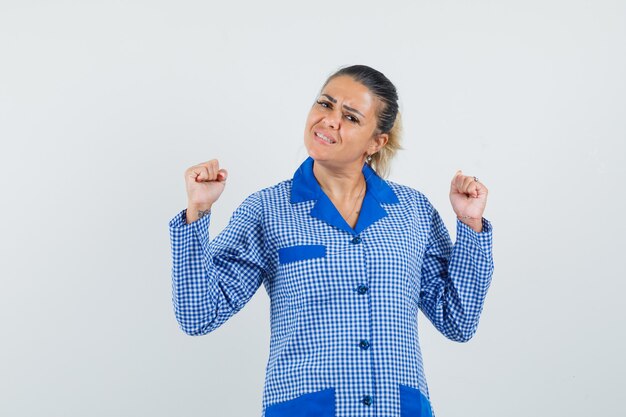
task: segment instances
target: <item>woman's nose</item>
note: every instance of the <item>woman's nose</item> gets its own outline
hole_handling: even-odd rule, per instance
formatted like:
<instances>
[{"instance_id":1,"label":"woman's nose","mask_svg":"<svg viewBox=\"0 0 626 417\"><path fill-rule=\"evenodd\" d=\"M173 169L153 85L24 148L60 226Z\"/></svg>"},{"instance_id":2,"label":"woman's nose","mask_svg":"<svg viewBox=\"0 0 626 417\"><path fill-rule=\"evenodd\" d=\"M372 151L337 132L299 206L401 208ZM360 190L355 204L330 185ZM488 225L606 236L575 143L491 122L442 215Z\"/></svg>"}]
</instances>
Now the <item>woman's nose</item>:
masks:
<instances>
[{"instance_id":1,"label":"woman's nose","mask_svg":"<svg viewBox=\"0 0 626 417\"><path fill-rule=\"evenodd\" d=\"M327 127L333 129L338 129L341 118L341 115L336 112L329 112L325 117L325 122Z\"/></svg>"}]
</instances>

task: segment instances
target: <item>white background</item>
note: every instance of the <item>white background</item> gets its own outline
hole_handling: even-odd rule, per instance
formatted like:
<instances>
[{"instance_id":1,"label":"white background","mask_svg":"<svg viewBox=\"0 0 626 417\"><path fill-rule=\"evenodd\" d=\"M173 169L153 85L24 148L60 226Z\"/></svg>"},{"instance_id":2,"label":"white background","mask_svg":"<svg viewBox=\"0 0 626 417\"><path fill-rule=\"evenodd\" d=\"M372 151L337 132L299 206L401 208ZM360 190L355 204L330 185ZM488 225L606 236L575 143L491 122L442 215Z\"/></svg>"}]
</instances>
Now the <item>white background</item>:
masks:
<instances>
[{"instance_id":1,"label":"white background","mask_svg":"<svg viewBox=\"0 0 626 417\"><path fill-rule=\"evenodd\" d=\"M188 166L217 157L230 174L228 186L214 210L210 234L221 231L234 209L250 193L290 177L307 155L302 140L306 114L325 78L339 67L360 62L383 71L398 87L405 127L404 148L394 163L390 179L423 191L441 212L454 239L454 217L448 201L448 184L456 169L478 176L491 190L485 217L493 221L495 272L476 336L466 344L445 340L420 313L421 340L432 402L438 417L605 416L622 416L625 367L624 257L626 106L626 3L622 1L316 1L306 2L114 1L0 1L0 185L2 191L0 321L0 416L259 416L269 343L268 297L262 286L245 308L222 327L204 337L190 337L179 331L171 305L169 220L186 205L183 172Z\"/></svg>"}]
</instances>

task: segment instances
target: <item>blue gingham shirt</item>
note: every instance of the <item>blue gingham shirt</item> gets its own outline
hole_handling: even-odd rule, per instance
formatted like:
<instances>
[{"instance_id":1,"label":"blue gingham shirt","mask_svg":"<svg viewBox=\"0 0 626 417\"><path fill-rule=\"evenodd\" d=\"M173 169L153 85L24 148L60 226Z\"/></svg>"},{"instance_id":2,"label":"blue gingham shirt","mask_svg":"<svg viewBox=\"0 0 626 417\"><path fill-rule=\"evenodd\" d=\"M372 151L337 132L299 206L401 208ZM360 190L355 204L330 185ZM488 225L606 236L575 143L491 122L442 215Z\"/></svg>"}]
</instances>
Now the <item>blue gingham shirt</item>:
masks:
<instances>
[{"instance_id":1,"label":"blue gingham shirt","mask_svg":"<svg viewBox=\"0 0 626 417\"><path fill-rule=\"evenodd\" d=\"M208 231L210 215L186 225L184 209L169 224L173 258L172 278L175 315L182 330L189 335L202 335L213 331L244 307L262 283L270 299L271 337L262 404L262 417L353 417L357 416L400 417L434 416L422 362L417 323L418 307L438 330L450 340L465 342L475 333L493 271L491 224L483 218L483 232L477 233L457 219L457 239L454 246L438 213L423 194L409 187L382 179L367 164L362 168L367 188L355 229L349 226L320 187L313 174L313 159L307 158L291 179L253 193L235 211L225 229L210 241Z\"/></svg>"}]
</instances>

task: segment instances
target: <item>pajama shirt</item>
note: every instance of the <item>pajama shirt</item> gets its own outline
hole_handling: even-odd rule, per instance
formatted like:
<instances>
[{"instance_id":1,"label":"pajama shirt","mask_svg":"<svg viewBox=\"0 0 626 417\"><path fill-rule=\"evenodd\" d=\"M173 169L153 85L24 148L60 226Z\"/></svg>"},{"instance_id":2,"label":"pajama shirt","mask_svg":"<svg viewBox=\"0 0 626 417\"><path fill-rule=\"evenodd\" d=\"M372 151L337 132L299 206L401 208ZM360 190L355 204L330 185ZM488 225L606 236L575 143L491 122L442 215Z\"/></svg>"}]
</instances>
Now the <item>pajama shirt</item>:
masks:
<instances>
[{"instance_id":1,"label":"pajama shirt","mask_svg":"<svg viewBox=\"0 0 626 417\"><path fill-rule=\"evenodd\" d=\"M234 211L227 226L211 240L209 236L210 213L187 225L184 209L169 222L172 253L172 296L175 315L182 330L189 335L203 335L215 330L245 306L262 284L269 296L271 329L269 358L267 363L261 412L262 417L375 417L434 417L418 338L418 308L439 332L453 341L466 342L476 331L493 270L491 223L483 217L480 234L458 220L456 240L454 245L438 212L423 194L413 188L383 179L366 163L363 168L366 190L356 226L351 228L321 188L313 173L314 160L308 157L291 178L253 193Z\"/></svg>"}]
</instances>

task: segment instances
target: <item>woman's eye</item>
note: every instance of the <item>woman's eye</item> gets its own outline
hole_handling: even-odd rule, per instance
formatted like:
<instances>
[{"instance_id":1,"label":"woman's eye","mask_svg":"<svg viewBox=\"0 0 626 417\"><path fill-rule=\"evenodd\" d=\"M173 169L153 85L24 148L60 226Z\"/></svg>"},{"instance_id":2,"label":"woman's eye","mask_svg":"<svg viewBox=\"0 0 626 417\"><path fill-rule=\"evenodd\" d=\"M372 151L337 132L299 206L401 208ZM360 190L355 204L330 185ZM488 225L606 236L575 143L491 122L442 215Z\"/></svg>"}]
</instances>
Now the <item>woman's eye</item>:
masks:
<instances>
[{"instance_id":1,"label":"woman's eye","mask_svg":"<svg viewBox=\"0 0 626 417\"><path fill-rule=\"evenodd\" d=\"M328 109L332 109L332 104L326 101L322 100L318 100L317 103L318 104L323 107ZM346 114L348 115L345 115L346 119L353 123L358 124L359 120L354 116L350 114Z\"/></svg>"}]
</instances>

